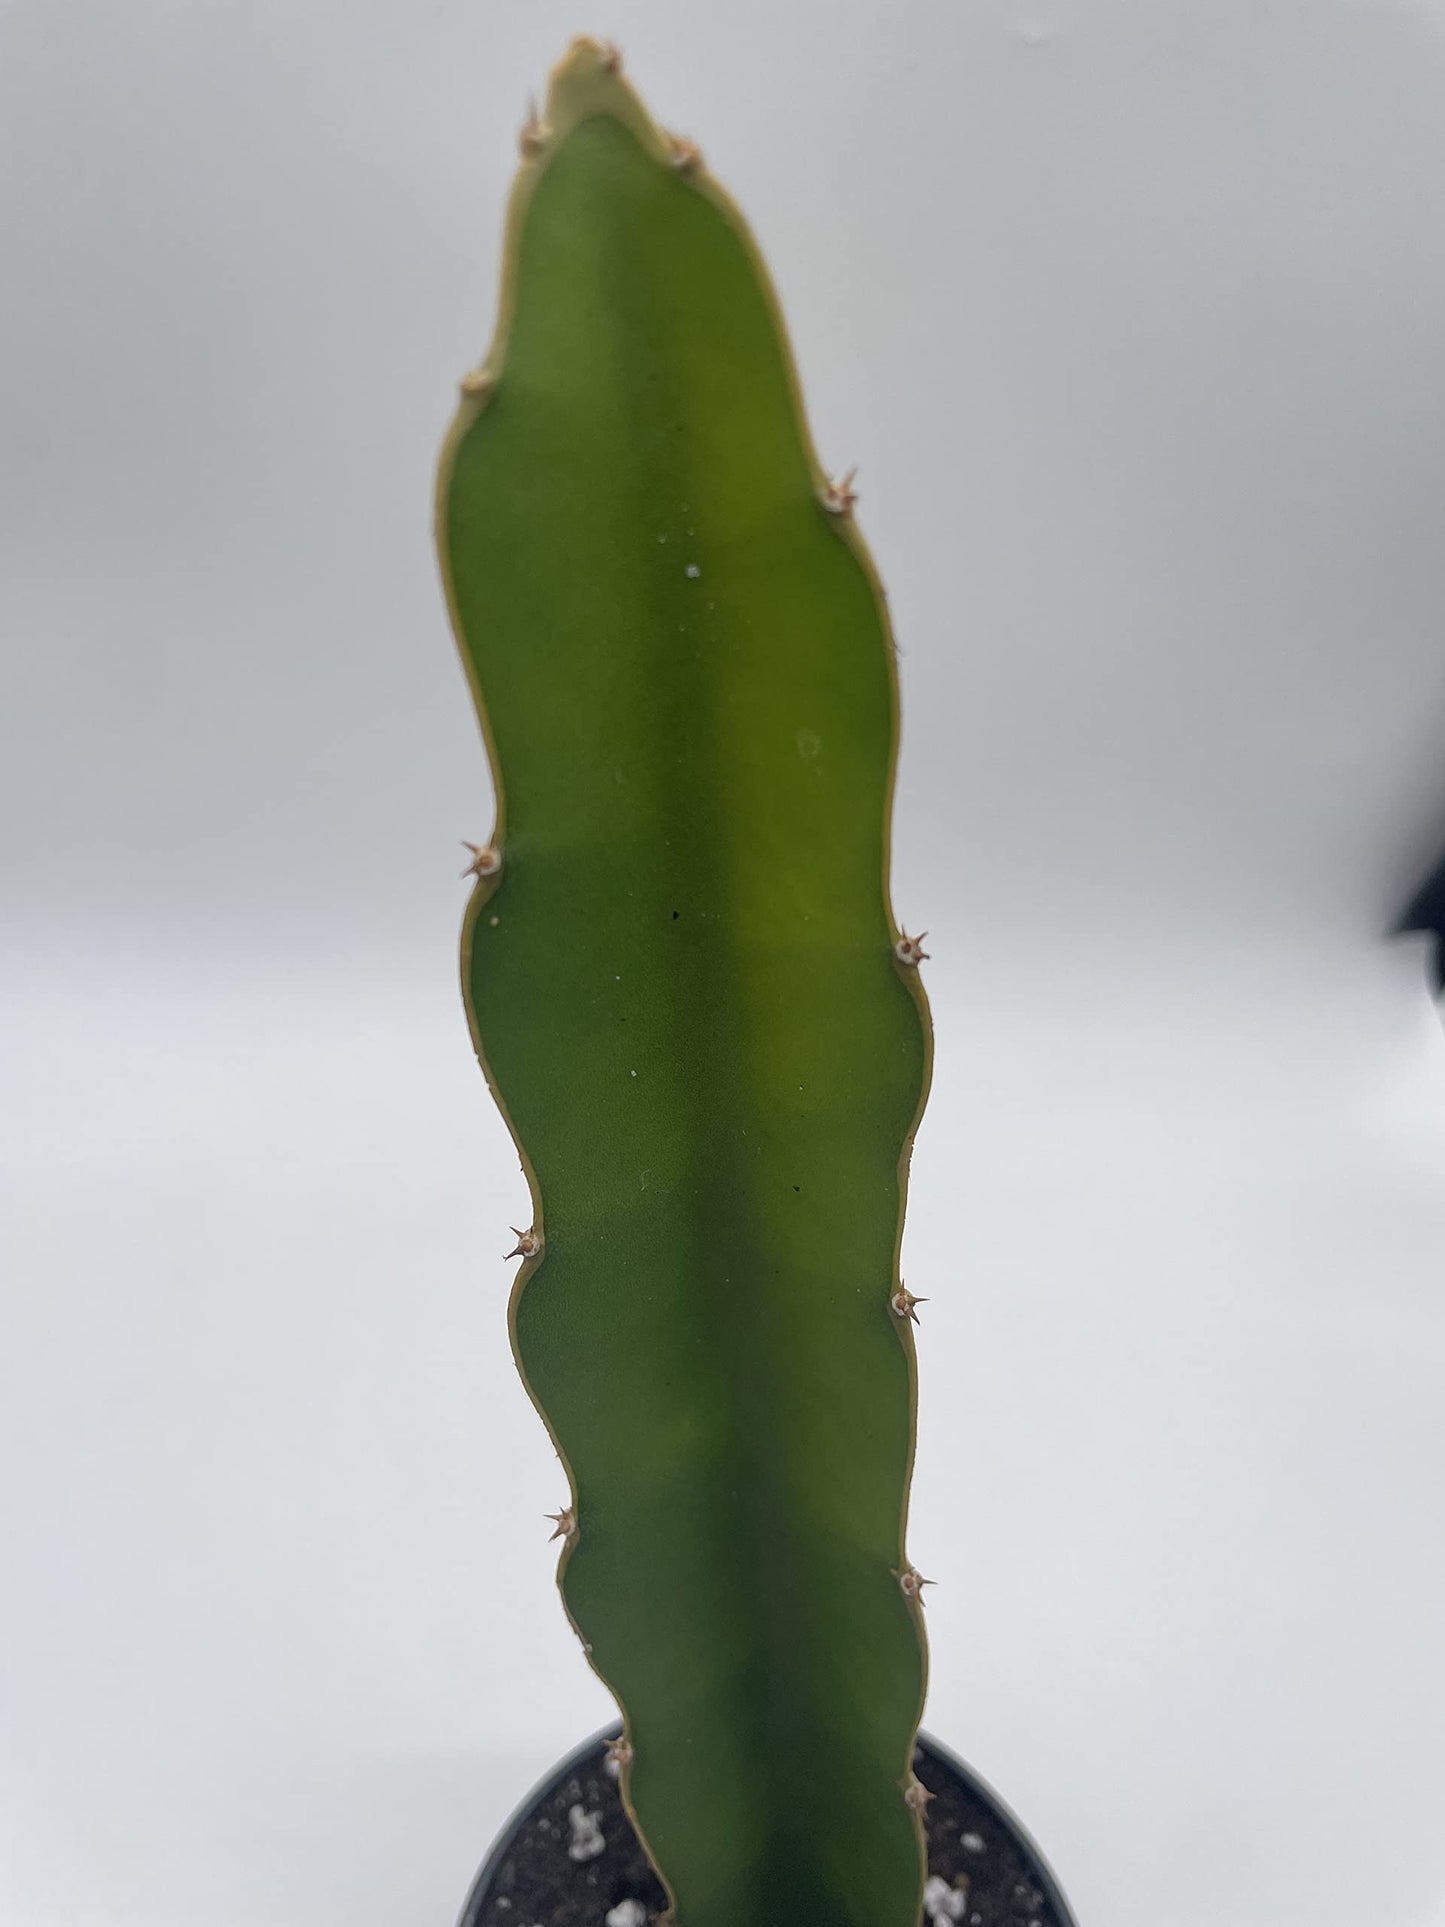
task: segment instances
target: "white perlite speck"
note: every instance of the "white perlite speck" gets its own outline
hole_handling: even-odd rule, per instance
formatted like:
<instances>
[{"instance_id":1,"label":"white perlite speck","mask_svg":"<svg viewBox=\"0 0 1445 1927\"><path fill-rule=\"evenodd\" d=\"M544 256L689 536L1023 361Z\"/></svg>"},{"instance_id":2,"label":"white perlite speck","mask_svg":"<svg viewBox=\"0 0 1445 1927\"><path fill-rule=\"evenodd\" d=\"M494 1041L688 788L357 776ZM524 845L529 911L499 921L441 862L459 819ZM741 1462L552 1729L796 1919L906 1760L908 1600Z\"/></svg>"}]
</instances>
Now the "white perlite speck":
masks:
<instances>
[{"instance_id":1,"label":"white perlite speck","mask_svg":"<svg viewBox=\"0 0 1445 1927\"><path fill-rule=\"evenodd\" d=\"M583 1862L595 1857L604 1851L606 1843L599 1824L601 1816L599 1811L589 1812L578 1803L568 1808L568 1819L572 1835L568 1847L568 1855L575 1862Z\"/></svg>"},{"instance_id":2,"label":"white perlite speck","mask_svg":"<svg viewBox=\"0 0 1445 1927\"><path fill-rule=\"evenodd\" d=\"M961 1918L967 1904L967 1892L954 1887L939 1876L932 1876L927 1880L923 1892L923 1910L934 1923L955 1922Z\"/></svg>"},{"instance_id":3,"label":"white perlite speck","mask_svg":"<svg viewBox=\"0 0 1445 1927\"><path fill-rule=\"evenodd\" d=\"M960 1843L966 1851L973 1853L980 1853L984 1851L986 1844L982 1836L972 1831L961 1834Z\"/></svg>"},{"instance_id":4,"label":"white perlite speck","mask_svg":"<svg viewBox=\"0 0 1445 1927\"><path fill-rule=\"evenodd\" d=\"M636 1899L629 1898L622 1901L605 1915L606 1927L644 1927L648 1917L645 1905Z\"/></svg>"}]
</instances>

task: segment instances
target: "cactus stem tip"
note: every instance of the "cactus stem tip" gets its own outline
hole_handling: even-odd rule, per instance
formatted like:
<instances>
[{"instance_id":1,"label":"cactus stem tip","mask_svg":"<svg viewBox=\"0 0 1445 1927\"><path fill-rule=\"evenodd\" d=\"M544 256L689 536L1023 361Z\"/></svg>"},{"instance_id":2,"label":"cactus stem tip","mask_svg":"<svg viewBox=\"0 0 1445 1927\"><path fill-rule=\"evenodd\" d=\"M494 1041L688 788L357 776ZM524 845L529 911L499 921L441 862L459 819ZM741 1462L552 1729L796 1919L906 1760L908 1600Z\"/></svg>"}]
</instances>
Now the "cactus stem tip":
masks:
<instances>
[{"instance_id":1,"label":"cactus stem tip","mask_svg":"<svg viewBox=\"0 0 1445 1927\"><path fill-rule=\"evenodd\" d=\"M604 72L614 75L621 73L622 59L620 51L615 43L609 40L601 43L599 50L600 64Z\"/></svg>"},{"instance_id":2,"label":"cactus stem tip","mask_svg":"<svg viewBox=\"0 0 1445 1927\"><path fill-rule=\"evenodd\" d=\"M524 1230L516 1227L510 1227L517 1239L517 1245L504 1255L508 1259L519 1256L525 1260L536 1257L543 1249L543 1237L533 1227Z\"/></svg>"}]
</instances>

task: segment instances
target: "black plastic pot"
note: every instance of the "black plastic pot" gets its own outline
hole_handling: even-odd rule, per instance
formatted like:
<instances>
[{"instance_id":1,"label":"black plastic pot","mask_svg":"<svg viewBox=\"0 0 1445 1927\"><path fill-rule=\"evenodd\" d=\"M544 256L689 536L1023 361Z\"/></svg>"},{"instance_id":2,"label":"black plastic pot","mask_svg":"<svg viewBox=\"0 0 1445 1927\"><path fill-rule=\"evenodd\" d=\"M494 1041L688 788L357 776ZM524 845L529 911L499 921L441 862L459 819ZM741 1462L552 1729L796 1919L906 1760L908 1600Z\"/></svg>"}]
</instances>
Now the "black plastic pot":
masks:
<instances>
[{"instance_id":1,"label":"black plastic pot","mask_svg":"<svg viewBox=\"0 0 1445 1927\"><path fill-rule=\"evenodd\" d=\"M539 1783L502 1830L472 1885L457 1927L649 1927L665 1907L665 1898L622 1807L615 1773L607 1767L606 1747L622 1730L615 1725L583 1743ZM914 1761L920 1778L935 1795L926 1812L930 1884L925 1897L924 1927L1077 1927L1050 1867L1017 1819L984 1782L938 1743L921 1735Z\"/></svg>"}]
</instances>

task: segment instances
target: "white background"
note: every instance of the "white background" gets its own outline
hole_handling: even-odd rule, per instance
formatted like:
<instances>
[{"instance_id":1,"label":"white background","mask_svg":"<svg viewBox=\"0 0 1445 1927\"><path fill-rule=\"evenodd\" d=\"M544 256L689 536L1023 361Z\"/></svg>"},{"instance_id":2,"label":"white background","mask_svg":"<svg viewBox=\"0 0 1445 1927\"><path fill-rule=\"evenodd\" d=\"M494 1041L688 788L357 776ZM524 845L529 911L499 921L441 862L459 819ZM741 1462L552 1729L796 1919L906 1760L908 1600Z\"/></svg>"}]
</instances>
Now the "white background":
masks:
<instances>
[{"instance_id":1,"label":"white background","mask_svg":"<svg viewBox=\"0 0 1445 1927\"><path fill-rule=\"evenodd\" d=\"M861 519L891 591L904 657L905 741L896 843L899 915L930 930L938 1076L917 1157L905 1270L927 1305L913 1557L934 1578L931 1727L990 1777L1039 1835L1087 1927L1418 1927L1445 1921L1445 1039L1423 984L1423 943L1379 940L1445 831L1445 14L1379 0L1019 0L614 4L590 18L552 0L9 0L0 10L3 463L4 1317L0 1365L0 1918L21 1927L446 1927L493 1830L538 1772L609 1713L552 1596L544 1514L564 1487L506 1353L502 1251L526 1191L470 1056L454 981L461 838L489 827L485 768L441 609L428 531L433 464L459 375L490 335L502 207L525 100L575 29L614 35L658 117L694 137L753 219L781 288L824 461L861 467Z\"/></svg>"}]
</instances>

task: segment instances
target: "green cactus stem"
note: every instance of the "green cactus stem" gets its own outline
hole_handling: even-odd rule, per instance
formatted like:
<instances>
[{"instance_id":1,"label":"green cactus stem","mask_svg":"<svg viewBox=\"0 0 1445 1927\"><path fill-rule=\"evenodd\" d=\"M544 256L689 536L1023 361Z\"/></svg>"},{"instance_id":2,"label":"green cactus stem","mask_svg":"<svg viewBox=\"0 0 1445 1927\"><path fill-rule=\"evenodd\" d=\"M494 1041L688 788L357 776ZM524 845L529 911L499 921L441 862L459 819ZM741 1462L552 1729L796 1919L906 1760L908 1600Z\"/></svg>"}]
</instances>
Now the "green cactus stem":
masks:
<instances>
[{"instance_id":1,"label":"green cactus stem","mask_svg":"<svg viewBox=\"0 0 1445 1927\"><path fill-rule=\"evenodd\" d=\"M529 122L508 222L499 325L490 355L468 378L440 468L437 537L450 609L492 763L498 814L465 918L462 979L476 1050L519 1148L534 1200L509 1311L515 1356L573 1485L557 1521L566 1611L626 1716L623 1793L684 1927L905 1927L918 1918L924 1853L911 1759L926 1676L919 1597L902 1540L914 1441L914 1331L897 1270L907 1161L927 1082L931 1042L915 946L892 921L886 876L897 715L894 652L877 575L853 524L851 486L830 484L813 454L776 299L748 228L691 147L654 126L605 47L579 40L553 75L543 115Z\"/></svg>"}]
</instances>

